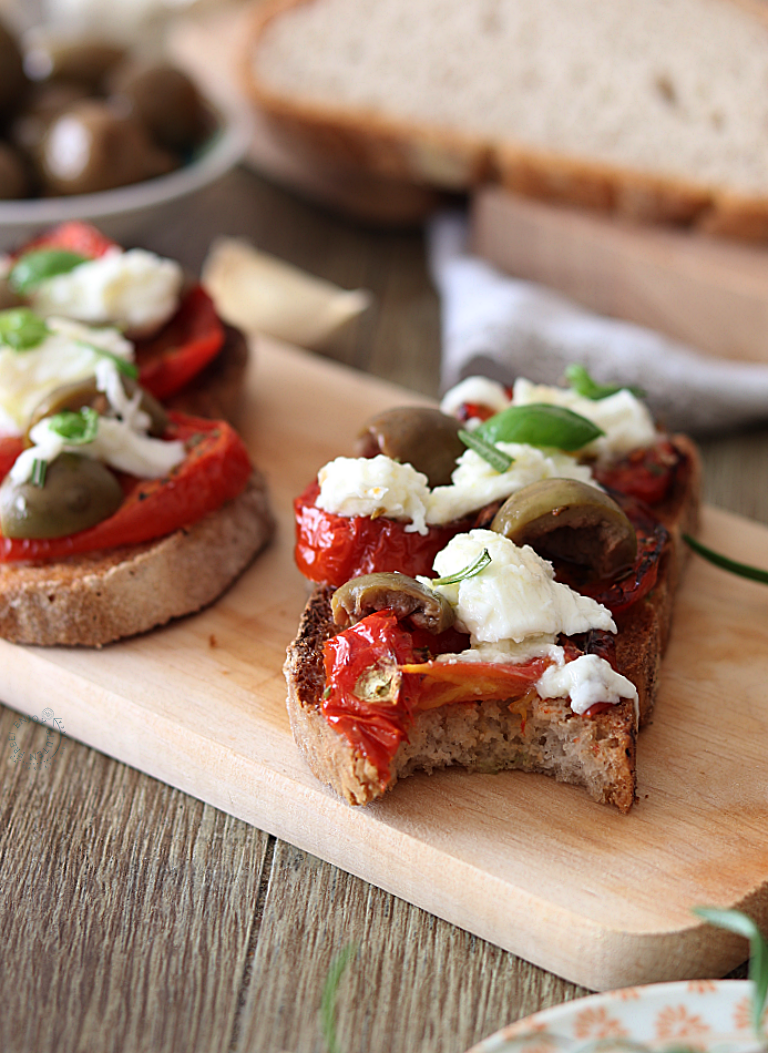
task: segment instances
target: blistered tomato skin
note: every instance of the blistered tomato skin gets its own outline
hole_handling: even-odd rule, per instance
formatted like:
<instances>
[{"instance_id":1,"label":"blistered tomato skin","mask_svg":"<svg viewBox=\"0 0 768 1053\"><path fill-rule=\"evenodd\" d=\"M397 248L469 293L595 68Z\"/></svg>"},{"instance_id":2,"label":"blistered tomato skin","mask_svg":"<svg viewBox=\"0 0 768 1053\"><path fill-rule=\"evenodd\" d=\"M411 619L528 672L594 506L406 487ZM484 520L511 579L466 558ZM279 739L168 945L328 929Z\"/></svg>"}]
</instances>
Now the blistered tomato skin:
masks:
<instances>
[{"instance_id":1,"label":"blistered tomato skin","mask_svg":"<svg viewBox=\"0 0 768 1053\"><path fill-rule=\"evenodd\" d=\"M352 577L382 571L398 571L413 577L418 575L433 576L432 564L436 555L454 535L470 527L465 519L444 527L431 527L426 535L405 531L406 524L383 517L345 517L319 509L315 504L320 488L315 480L294 502L296 530L295 561L301 573L310 580L339 587Z\"/></svg>"},{"instance_id":2,"label":"blistered tomato skin","mask_svg":"<svg viewBox=\"0 0 768 1053\"><path fill-rule=\"evenodd\" d=\"M637 450L616 462L605 467L597 467L594 472L596 480L605 487L638 499L651 506L661 503L670 493L682 458L679 452L670 441L662 441L653 446Z\"/></svg>"}]
</instances>

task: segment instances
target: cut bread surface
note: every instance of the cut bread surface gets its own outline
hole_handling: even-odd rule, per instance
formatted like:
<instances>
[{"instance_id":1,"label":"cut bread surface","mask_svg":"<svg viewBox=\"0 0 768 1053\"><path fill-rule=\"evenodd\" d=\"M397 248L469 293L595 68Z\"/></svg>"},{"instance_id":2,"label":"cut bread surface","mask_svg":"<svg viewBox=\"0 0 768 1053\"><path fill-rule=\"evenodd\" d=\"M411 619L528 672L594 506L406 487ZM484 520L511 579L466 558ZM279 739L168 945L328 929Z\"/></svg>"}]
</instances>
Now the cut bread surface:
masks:
<instances>
[{"instance_id":1,"label":"cut bread surface","mask_svg":"<svg viewBox=\"0 0 768 1053\"><path fill-rule=\"evenodd\" d=\"M258 10L248 54L248 78L254 99L278 129L319 149L381 172L459 187L493 174L518 191L616 209L645 218L686 222L698 218L727 233L764 234L763 205L768 209L768 17L759 5L745 0L484 0L469 4L448 0L375 0L273 0Z\"/></svg>"},{"instance_id":2,"label":"cut bread surface","mask_svg":"<svg viewBox=\"0 0 768 1053\"><path fill-rule=\"evenodd\" d=\"M121 638L141 633L210 604L224 592L269 541L275 529L264 478L255 470L243 492L193 525L152 542L74 557L54 563L0 564L0 635L11 642L25 644L102 646Z\"/></svg>"}]
</instances>

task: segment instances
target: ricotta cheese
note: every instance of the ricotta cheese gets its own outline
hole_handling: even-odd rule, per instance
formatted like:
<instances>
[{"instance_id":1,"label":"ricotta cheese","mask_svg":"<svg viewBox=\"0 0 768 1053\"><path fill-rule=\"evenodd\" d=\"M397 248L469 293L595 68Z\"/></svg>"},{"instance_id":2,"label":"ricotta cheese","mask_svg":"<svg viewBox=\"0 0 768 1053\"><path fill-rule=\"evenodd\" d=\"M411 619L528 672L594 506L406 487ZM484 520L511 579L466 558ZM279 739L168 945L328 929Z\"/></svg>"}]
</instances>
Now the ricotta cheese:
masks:
<instances>
[{"instance_id":1,"label":"ricotta cheese","mask_svg":"<svg viewBox=\"0 0 768 1053\"><path fill-rule=\"evenodd\" d=\"M542 698L569 698L571 707L578 714L583 714L593 705L600 702L616 704L625 698L632 699L635 704L637 720L638 693L631 681L614 670L606 660L592 654L585 654L570 662L561 661L548 667L537 682L537 691Z\"/></svg>"},{"instance_id":2,"label":"ricotta cheese","mask_svg":"<svg viewBox=\"0 0 768 1053\"><path fill-rule=\"evenodd\" d=\"M337 458L323 467L318 474L320 490L316 503L318 508L344 516L386 516L393 519L410 521L405 530L427 534L426 511L429 489L426 476L416 471L410 464L400 463L384 455L378 455L372 458Z\"/></svg>"},{"instance_id":3,"label":"ricotta cheese","mask_svg":"<svg viewBox=\"0 0 768 1053\"><path fill-rule=\"evenodd\" d=\"M440 410L447 415L457 416L462 405L468 404L488 407L495 413L502 411L510 404L510 398L505 387L500 383L481 376L472 376L465 379L445 393L440 404Z\"/></svg>"},{"instance_id":4,"label":"ricotta cheese","mask_svg":"<svg viewBox=\"0 0 768 1053\"><path fill-rule=\"evenodd\" d=\"M46 322L51 332L37 347L22 351L0 346L0 433L18 435L24 432L32 413L42 400L58 387L83 380L95 374L98 364L105 359L93 347L102 349L127 361L133 360L133 345L114 328L94 329L68 318L49 317Z\"/></svg>"},{"instance_id":5,"label":"ricotta cheese","mask_svg":"<svg viewBox=\"0 0 768 1053\"><path fill-rule=\"evenodd\" d=\"M657 438L654 422L646 406L627 389L623 389L603 399L593 400L580 395L573 390L535 384L523 378L515 381L513 392L513 405L524 405L535 403L551 404L567 408L591 421L604 431L604 436L598 438L581 450L580 454L595 454L602 457L617 457L622 456L637 448L653 444Z\"/></svg>"},{"instance_id":6,"label":"ricotta cheese","mask_svg":"<svg viewBox=\"0 0 768 1053\"><path fill-rule=\"evenodd\" d=\"M170 318L177 310L184 272L178 263L142 249L122 250L116 247L98 258L81 264L69 272L51 277L36 287L29 297L32 309L43 316L60 315L94 325L111 325L137 336L152 332Z\"/></svg>"},{"instance_id":7,"label":"ricotta cheese","mask_svg":"<svg viewBox=\"0 0 768 1053\"><path fill-rule=\"evenodd\" d=\"M440 525L462 517L496 500L505 499L529 484L548 478L571 478L595 485L590 468L577 462L574 457L560 451L546 450L523 444L498 442L495 447L512 457L512 463L507 471L499 473L480 455L469 449L462 454L452 475L452 484L432 489L428 497L426 518L429 525Z\"/></svg>"},{"instance_id":8,"label":"ricotta cheese","mask_svg":"<svg viewBox=\"0 0 768 1053\"><path fill-rule=\"evenodd\" d=\"M490 530L474 530L455 536L435 558L434 568L439 578L455 575L477 560L486 548L492 560L481 571L454 584L432 586L449 600L456 610L458 628L470 633L470 644L498 644L504 641L522 642L534 636L540 646L542 637L547 637L553 645L558 634L572 635L599 628L615 633L616 627L610 612L595 600L577 593L566 585L555 581L552 565L527 546L520 547L502 535Z\"/></svg>"}]
</instances>

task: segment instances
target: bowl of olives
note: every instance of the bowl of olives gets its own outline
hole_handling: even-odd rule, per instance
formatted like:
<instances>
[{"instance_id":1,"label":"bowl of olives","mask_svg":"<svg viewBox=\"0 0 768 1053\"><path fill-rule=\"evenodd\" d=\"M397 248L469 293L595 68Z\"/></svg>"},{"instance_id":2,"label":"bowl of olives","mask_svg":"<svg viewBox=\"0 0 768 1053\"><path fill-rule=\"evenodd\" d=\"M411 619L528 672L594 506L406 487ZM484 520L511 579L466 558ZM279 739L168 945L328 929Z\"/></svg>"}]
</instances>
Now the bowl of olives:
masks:
<instances>
[{"instance_id":1,"label":"bowl of olives","mask_svg":"<svg viewBox=\"0 0 768 1053\"><path fill-rule=\"evenodd\" d=\"M0 250L11 249L42 229L73 218L95 222L108 236L124 241L169 209L220 178L240 160L247 146L250 128L247 114L209 101L184 71L162 60L147 61L124 47L104 41L47 38L42 30L22 42L0 23Z\"/></svg>"}]
</instances>

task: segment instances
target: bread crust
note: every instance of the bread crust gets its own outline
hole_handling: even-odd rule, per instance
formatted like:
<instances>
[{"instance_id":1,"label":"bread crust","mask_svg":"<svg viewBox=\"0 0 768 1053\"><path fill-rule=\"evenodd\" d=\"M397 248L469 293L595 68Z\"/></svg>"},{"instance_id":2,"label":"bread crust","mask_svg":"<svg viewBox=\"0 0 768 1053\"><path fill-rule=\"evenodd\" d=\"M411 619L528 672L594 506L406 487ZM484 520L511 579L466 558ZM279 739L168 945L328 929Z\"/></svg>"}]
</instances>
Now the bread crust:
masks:
<instances>
[{"instance_id":1,"label":"bread crust","mask_svg":"<svg viewBox=\"0 0 768 1053\"><path fill-rule=\"evenodd\" d=\"M231 424L236 425L240 415L244 398L244 379L250 352L246 338L240 330L224 323L224 343L215 358L179 392L164 401L166 408L196 416L226 421Z\"/></svg>"},{"instance_id":2,"label":"bread crust","mask_svg":"<svg viewBox=\"0 0 768 1053\"><path fill-rule=\"evenodd\" d=\"M540 699L532 693L524 702L511 707L499 702L461 703L416 715L406 743L399 747L384 785L374 766L325 720L320 708L325 684L323 645L336 631L330 608L331 586L316 586L303 612L296 638L289 646L284 667L289 718L296 742L314 774L353 805L368 804L411 772L459 764L474 772L507 768L546 773L561 781L582 786L593 799L628 813L636 797L636 731L651 720L656 698L662 657L669 641L675 593L683 571L687 550L681 535L697 528L700 500L700 459L695 445L685 436L672 437L681 459L670 494L656 510L669 532L669 540L661 556L657 584L645 598L617 617L616 666L638 689L638 711L628 699L589 719L575 715L565 699Z\"/></svg>"},{"instance_id":3,"label":"bread crust","mask_svg":"<svg viewBox=\"0 0 768 1053\"><path fill-rule=\"evenodd\" d=\"M333 107L281 94L258 77L252 60L270 24L292 8L319 0L269 0L256 8L243 58L241 76L245 89L276 138L310 160L331 161L379 176L452 190L468 190L487 180L494 181L521 195L613 213L645 223L685 225L712 234L747 240L768 239L768 197L735 193L725 188L666 175L641 172L635 168L537 148L515 140L500 142L406 119L388 118L362 108ZM728 0L758 21L768 26L768 13L751 0Z\"/></svg>"},{"instance_id":4,"label":"bread crust","mask_svg":"<svg viewBox=\"0 0 768 1053\"><path fill-rule=\"evenodd\" d=\"M20 644L100 647L116 640L144 632L210 604L225 591L273 536L275 524L269 505L265 479L255 470L241 494L194 524L155 541L82 555L51 563L0 564L0 637Z\"/></svg>"}]
</instances>

